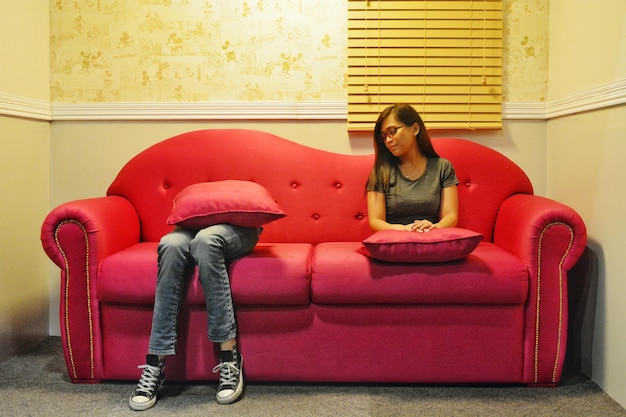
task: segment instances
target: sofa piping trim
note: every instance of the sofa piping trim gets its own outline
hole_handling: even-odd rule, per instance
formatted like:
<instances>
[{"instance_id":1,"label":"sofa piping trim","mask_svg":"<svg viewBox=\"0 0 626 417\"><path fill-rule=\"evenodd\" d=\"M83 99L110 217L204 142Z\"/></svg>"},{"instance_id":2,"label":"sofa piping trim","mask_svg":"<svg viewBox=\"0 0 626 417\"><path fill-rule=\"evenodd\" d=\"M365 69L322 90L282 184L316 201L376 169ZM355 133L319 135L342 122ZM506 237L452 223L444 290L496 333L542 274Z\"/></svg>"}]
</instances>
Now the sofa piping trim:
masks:
<instances>
[{"instance_id":1,"label":"sofa piping trim","mask_svg":"<svg viewBox=\"0 0 626 417\"><path fill-rule=\"evenodd\" d=\"M94 358L93 329L93 325L91 305L90 283L89 260L90 253L89 248L88 234L84 226L76 220L65 220L57 225L54 235L56 245L64 260L66 280L65 287L65 294L64 317L69 358L72 370L73 378L77 380L77 375L74 358L71 340L69 318L69 292L70 272L69 263L66 255L59 242L58 233L61 227L67 224L72 223L78 226L82 231L84 235L86 247L85 269L87 298L87 303L89 330L90 356L90 378L95 379L94 371L95 367Z\"/></svg>"},{"instance_id":2,"label":"sofa piping trim","mask_svg":"<svg viewBox=\"0 0 626 417\"><path fill-rule=\"evenodd\" d=\"M538 363L539 341L540 310L541 288L541 258L543 238L547 230L553 226L565 226L570 232L570 240L567 248L560 260L558 269L559 279L559 314L558 323L557 346L555 360L552 375L552 383L556 383L556 375L559 361L561 354L561 341L563 321L563 263L572 248L574 234L571 226L562 222L555 222L546 225L540 235L538 248L537 265L538 269L537 286L536 314L535 327L535 341L534 364L534 382L538 383Z\"/></svg>"}]
</instances>

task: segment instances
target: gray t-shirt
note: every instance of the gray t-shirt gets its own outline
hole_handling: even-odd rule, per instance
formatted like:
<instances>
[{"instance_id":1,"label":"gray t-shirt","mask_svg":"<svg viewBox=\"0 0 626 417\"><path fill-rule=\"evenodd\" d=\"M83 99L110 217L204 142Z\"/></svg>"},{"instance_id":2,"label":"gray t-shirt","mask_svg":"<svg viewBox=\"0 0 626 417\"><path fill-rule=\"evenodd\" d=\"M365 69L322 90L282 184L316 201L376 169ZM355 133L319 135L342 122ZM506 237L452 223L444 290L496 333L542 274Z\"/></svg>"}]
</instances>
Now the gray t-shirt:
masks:
<instances>
[{"instance_id":1,"label":"gray t-shirt","mask_svg":"<svg viewBox=\"0 0 626 417\"><path fill-rule=\"evenodd\" d=\"M406 179L397 169L392 170L389 189L386 193L379 178L375 187L367 190L384 193L386 202L386 221L393 224L409 224L416 220L426 219L435 224L439 221L442 188L459 184L453 165L445 158L428 158L426 168L422 176L415 180Z\"/></svg>"}]
</instances>

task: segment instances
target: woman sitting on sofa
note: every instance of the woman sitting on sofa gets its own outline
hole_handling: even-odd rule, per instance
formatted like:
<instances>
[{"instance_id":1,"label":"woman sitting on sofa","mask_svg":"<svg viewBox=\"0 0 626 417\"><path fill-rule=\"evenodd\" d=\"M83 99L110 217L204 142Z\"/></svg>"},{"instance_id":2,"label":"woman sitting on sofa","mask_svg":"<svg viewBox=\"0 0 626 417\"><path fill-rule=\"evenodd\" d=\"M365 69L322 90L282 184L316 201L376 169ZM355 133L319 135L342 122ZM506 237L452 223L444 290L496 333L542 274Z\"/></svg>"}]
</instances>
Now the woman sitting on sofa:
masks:
<instances>
[{"instance_id":1,"label":"woman sitting on sofa","mask_svg":"<svg viewBox=\"0 0 626 417\"><path fill-rule=\"evenodd\" d=\"M380 113L374 129L374 143L376 158L366 186L369 224L373 231L388 229L427 232L433 228L453 227L457 224L458 212L457 178L451 162L440 157L435 151L424 124L418 112L410 105L401 103L386 108Z\"/></svg>"}]
</instances>

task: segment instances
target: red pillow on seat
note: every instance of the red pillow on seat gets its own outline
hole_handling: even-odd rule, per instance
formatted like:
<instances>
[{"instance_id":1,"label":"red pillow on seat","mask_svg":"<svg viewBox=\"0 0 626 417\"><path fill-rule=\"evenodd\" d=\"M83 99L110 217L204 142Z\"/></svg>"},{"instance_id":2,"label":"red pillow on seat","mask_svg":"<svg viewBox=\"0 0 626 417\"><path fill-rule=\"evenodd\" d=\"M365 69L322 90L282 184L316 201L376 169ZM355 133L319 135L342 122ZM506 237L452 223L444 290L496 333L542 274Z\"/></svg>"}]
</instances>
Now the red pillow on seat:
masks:
<instances>
[{"instance_id":1,"label":"red pillow on seat","mask_svg":"<svg viewBox=\"0 0 626 417\"><path fill-rule=\"evenodd\" d=\"M376 232L362 242L362 252L371 258L391 262L408 262L412 263L443 262L461 259L467 257L478 245L484 237L482 234L466 229L454 227L450 228L436 228L424 233L417 232L393 230L384 230Z\"/></svg>"},{"instance_id":2,"label":"red pillow on seat","mask_svg":"<svg viewBox=\"0 0 626 417\"><path fill-rule=\"evenodd\" d=\"M219 181L198 183L190 185L178 193L174 199L172 211L166 222L170 225L177 225L186 229L198 230L216 224L226 223L246 227L257 227L286 216L282 210L266 188L255 182L236 180Z\"/></svg>"}]
</instances>

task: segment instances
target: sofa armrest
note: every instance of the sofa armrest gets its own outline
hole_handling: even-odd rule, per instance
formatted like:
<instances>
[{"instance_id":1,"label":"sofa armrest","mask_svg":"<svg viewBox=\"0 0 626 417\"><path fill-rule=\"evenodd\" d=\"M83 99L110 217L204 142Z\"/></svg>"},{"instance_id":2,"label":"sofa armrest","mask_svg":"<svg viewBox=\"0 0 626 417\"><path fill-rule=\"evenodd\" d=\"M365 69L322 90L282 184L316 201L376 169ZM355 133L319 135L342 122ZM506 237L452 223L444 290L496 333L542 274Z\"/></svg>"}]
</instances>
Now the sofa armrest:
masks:
<instances>
[{"instance_id":1,"label":"sofa armrest","mask_svg":"<svg viewBox=\"0 0 626 417\"><path fill-rule=\"evenodd\" d=\"M46 218L41 228L41 240L45 252L54 263L61 268L60 322L65 356L69 374L73 381L90 382L97 381L94 357L100 353L95 351L94 335L101 333L95 330L99 323L95 301L95 282L100 263L105 257L139 241L140 235L140 225L137 213L131 203L123 197L115 196L103 197L73 201L61 205L52 210Z\"/></svg>"},{"instance_id":2,"label":"sofa armrest","mask_svg":"<svg viewBox=\"0 0 626 417\"><path fill-rule=\"evenodd\" d=\"M519 257L527 266L529 273L529 297L526 307L524 345L525 354L524 381L530 384L541 385L555 385L560 380L566 350L568 314L567 271L572 268L584 251L587 241L585 224L579 215L571 208L555 201L542 197L523 194L518 194L507 199L501 206L497 216L494 232L494 243Z\"/></svg>"}]
</instances>

